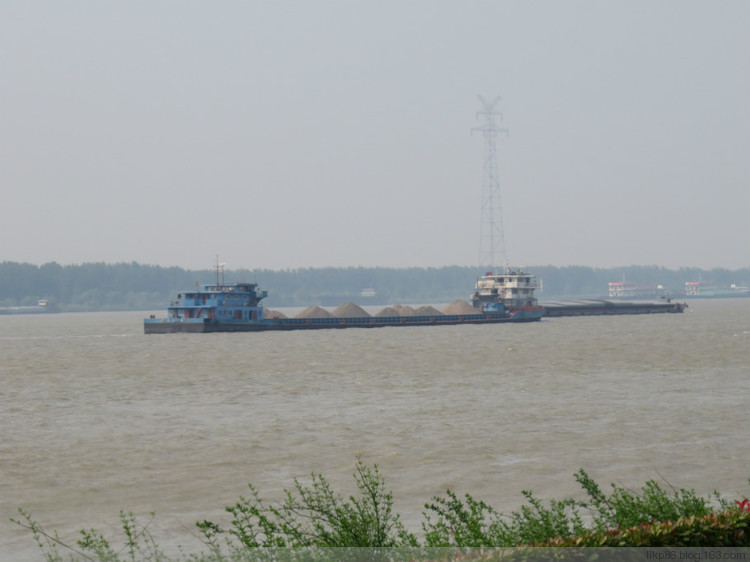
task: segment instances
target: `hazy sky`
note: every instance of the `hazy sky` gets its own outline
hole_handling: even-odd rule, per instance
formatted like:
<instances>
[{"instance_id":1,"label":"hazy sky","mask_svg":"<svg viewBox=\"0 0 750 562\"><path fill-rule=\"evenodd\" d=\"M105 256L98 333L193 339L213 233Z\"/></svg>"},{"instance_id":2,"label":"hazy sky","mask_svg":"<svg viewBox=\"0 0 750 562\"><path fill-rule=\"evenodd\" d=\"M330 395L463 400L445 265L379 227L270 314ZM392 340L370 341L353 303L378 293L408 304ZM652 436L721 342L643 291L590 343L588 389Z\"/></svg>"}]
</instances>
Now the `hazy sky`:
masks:
<instances>
[{"instance_id":1,"label":"hazy sky","mask_svg":"<svg viewBox=\"0 0 750 562\"><path fill-rule=\"evenodd\" d=\"M5 0L0 7L0 261L79 263L128 261L195 268L209 268L217 256L230 267L282 269L327 266L419 266L478 265L484 140L470 129L480 126L478 94L499 101L510 136L497 138L507 254L512 265L750 267L750 3L746 0L522 1L352 0L140 1Z\"/></svg>"}]
</instances>

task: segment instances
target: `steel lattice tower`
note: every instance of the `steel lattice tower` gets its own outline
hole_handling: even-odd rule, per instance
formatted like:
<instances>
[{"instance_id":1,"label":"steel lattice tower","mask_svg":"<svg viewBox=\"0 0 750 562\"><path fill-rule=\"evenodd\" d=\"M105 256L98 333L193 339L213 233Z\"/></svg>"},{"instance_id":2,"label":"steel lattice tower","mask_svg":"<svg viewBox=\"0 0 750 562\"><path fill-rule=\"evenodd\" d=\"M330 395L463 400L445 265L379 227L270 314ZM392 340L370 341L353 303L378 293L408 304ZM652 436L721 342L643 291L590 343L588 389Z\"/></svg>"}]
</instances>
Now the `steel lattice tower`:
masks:
<instances>
[{"instance_id":1,"label":"steel lattice tower","mask_svg":"<svg viewBox=\"0 0 750 562\"><path fill-rule=\"evenodd\" d=\"M496 270L502 265L506 271L510 269L506 253L498 171L498 161L496 145L496 135L501 132L507 135L509 130L498 127L495 121L496 116L502 121L502 114L493 109L500 99L499 95L493 102L487 102L481 95L479 97L484 109L476 114L477 118L481 117L484 121L484 126L473 128L471 132L481 132L485 139L484 166L480 231L479 266L484 267L489 266Z\"/></svg>"}]
</instances>

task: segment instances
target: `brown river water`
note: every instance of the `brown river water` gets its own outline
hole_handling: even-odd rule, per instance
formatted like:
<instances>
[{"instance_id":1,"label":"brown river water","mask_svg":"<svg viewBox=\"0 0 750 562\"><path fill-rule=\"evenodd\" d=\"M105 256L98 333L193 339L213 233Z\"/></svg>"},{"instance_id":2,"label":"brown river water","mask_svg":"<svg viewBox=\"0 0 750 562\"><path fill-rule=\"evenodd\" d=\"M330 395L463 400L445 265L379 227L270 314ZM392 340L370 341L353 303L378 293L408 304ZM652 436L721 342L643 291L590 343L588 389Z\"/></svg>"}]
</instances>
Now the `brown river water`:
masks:
<instances>
[{"instance_id":1,"label":"brown river water","mask_svg":"<svg viewBox=\"0 0 750 562\"><path fill-rule=\"evenodd\" d=\"M481 499L506 514L522 506L524 489L543 499L582 495L572 475L581 467L605 487L611 482L638 489L648 478L708 494L715 490L734 499L750 496L750 298L692 301L686 313L627 317L557 318L519 325L408 327L276 333L143 335L141 312L0 316L0 487L0 560L41 560L30 533L8 521L23 506L47 529L74 544L78 528L96 528L108 534L118 531L120 510L132 511L142 520L157 512L151 531L168 553L204 550L192 531L196 520L226 521L223 508L247 493L249 481L270 501L312 472L321 473L344 495L354 492L352 475L358 454L366 464L378 464L408 529L420 534L425 502L449 489Z\"/></svg>"}]
</instances>

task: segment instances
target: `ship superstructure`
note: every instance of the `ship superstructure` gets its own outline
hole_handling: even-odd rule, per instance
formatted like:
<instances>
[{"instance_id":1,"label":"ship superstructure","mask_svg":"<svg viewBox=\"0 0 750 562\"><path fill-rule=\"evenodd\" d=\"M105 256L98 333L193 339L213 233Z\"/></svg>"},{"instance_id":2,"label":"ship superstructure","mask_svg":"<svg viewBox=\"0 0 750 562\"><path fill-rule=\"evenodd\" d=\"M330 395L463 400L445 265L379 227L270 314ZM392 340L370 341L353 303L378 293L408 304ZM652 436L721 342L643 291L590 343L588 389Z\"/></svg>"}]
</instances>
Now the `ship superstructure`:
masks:
<instances>
[{"instance_id":1,"label":"ship superstructure","mask_svg":"<svg viewBox=\"0 0 750 562\"><path fill-rule=\"evenodd\" d=\"M483 310L494 304L501 304L505 309L528 316L542 316L544 312L543 307L539 306L535 294L538 284L534 276L521 270L514 271L509 269L503 273L493 274L490 270L478 279L475 285L475 291L471 298L472 305L478 309Z\"/></svg>"},{"instance_id":2,"label":"ship superstructure","mask_svg":"<svg viewBox=\"0 0 750 562\"><path fill-rule=\"evenodd\" d=\"M263 319L263 308L260 304L261 300L267 296L267 291L259 289L256 283L238 283L228 284L219 283L200 285L195 291L188 291L178 294L177 299L167 307L167 318L174 321L207 319L216 321L229 322L258 321Z\"/></svg>"}]
</instances>

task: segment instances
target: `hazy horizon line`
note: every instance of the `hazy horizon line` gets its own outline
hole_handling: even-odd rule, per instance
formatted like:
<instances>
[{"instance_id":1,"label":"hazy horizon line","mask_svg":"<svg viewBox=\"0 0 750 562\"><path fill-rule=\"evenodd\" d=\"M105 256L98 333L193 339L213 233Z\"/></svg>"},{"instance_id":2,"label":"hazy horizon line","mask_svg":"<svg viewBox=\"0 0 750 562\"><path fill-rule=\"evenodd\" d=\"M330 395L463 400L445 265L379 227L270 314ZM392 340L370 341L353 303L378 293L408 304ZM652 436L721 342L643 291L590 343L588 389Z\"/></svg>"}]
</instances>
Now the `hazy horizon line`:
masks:
<instances>
[{"instance_id":1,"label":"hazy horizon line","mask_svg":"<svg viewBox=\"0 0 750 562\"><path fill-rule=\"evenodd\" d=\"M504 267L475 265L447 264L446 265L424 266L355 265L292 266L283 268L238 266L234 267L226 267L224 271L274 271L340 269L390 269L394 270L421 269L474 268L480 270L492 270L497 271L504 270ZM698 266L686 266L672 267L655 264L636 264L612 266L599 266L573 263L565 265L539 264L519 266L509 268L516 271L529 271L541 268L571 268L576 267L597 270L613 270L635 268L656 268L671 271L691 270L706 271L713 271L720 270L732 272L737 272L750 269L750 265L737 268L722 266L713 266L709 268ZM103 260L64 263L53 260L42 263L24 262L12 260L3 260L0 265L7 264L25 265L39 267L50 265L57 265L63 267L72 267L101 264L106 266L129 265L133 264L146 267L157 267L165 269L175 268L187 271L214 271L216 266L196 268L174 264L170 265L142 262L136 260L107 262Z\"/></svg>"}]
</instances>

